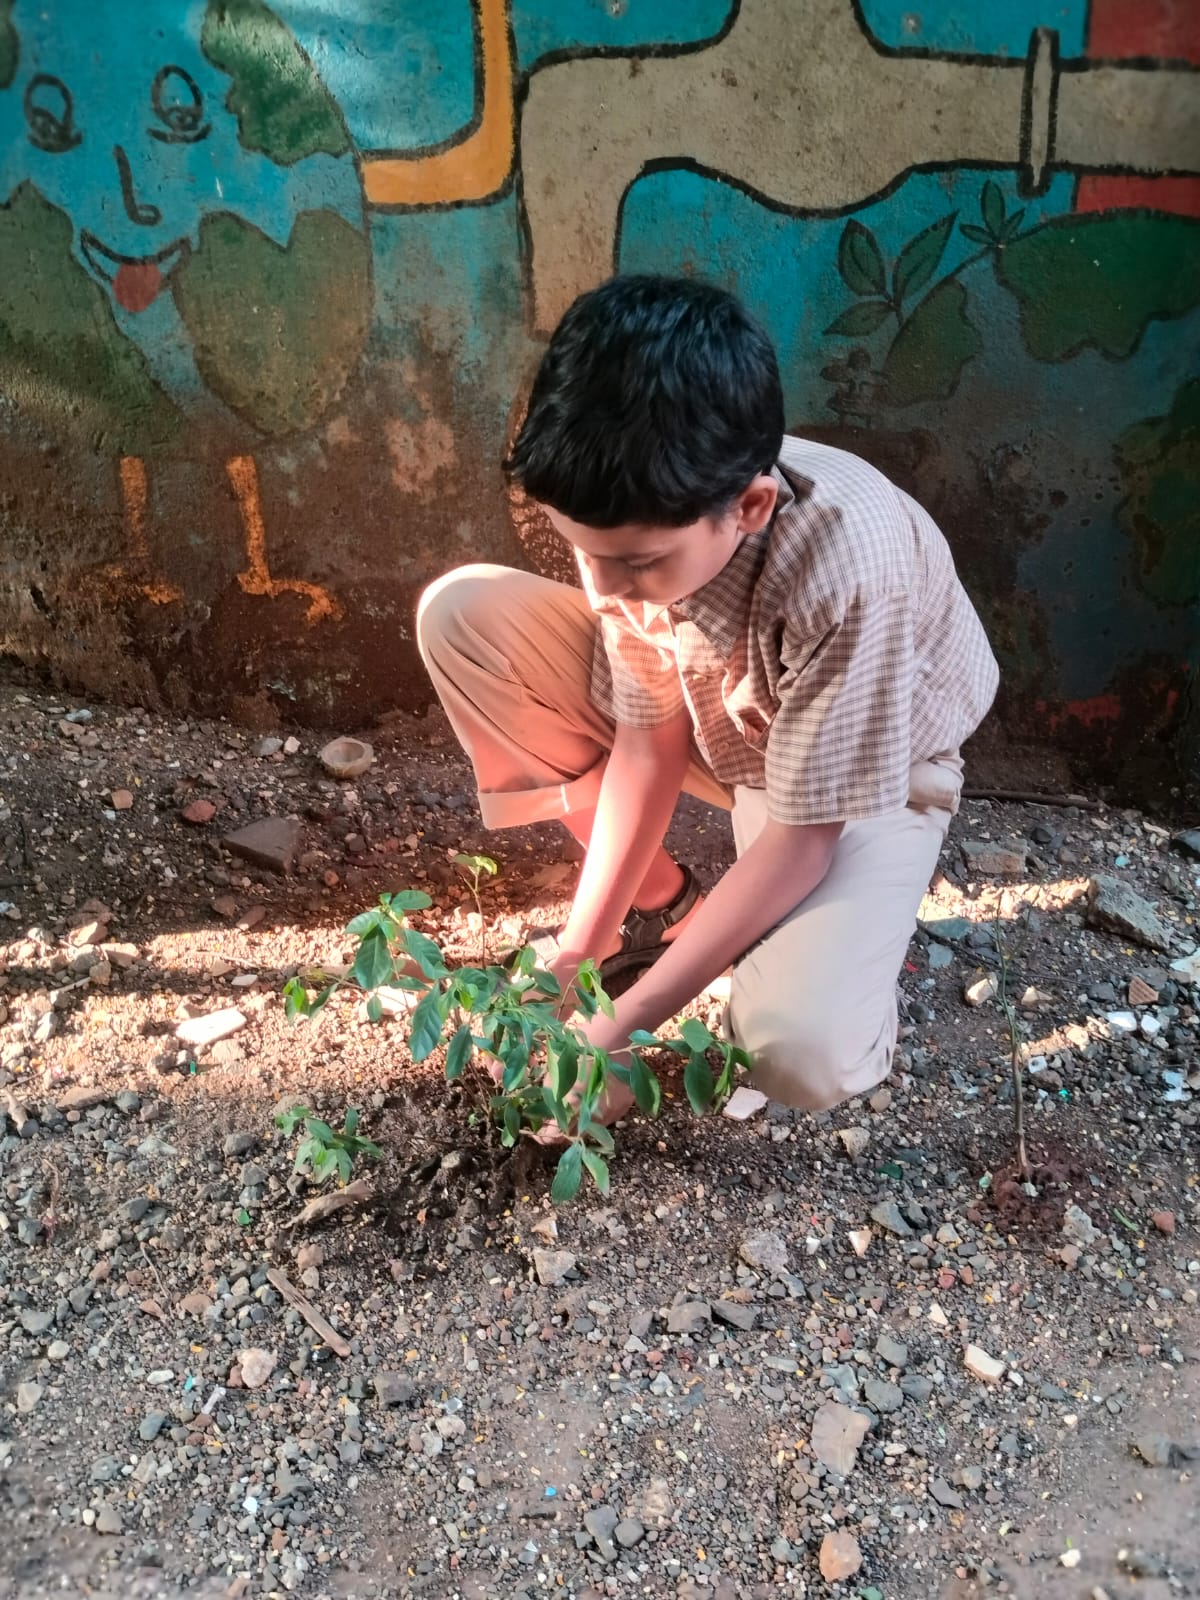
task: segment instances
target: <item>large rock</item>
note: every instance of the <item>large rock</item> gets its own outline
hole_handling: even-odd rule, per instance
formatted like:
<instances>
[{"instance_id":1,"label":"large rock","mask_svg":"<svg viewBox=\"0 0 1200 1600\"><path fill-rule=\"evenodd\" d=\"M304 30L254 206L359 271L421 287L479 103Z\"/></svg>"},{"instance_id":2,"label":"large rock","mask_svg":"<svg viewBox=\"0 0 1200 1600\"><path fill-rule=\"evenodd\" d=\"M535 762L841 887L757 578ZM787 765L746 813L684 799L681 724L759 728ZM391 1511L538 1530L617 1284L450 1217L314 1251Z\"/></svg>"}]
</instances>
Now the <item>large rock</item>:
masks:
<instances>
[{"instance_id":1,"label":"large rock","mask_svg":"<svg viewBox=\"0 0 1200 1600\"><path fill-rule=\"evenodd\" d=\"M225 836L221 842L230 852L269 870L282 874L290 873L302 841L302 828L298 819L269 817L251 823Z\"/></svg>"},{"instance_id":2,"label":"large rock","mask_svg":"<svg viewBox=\"0 0 1200 1600\"><path fill-rule=\"evenodd\" d=\"M811 1445L814 1455L824 1465L844 1477L849 1475L856 1463L858 1451L871 1425L871 1418L839 1402L826 1402L816 1412L812 1426Z\"/></svg>"},{"instance_id":3,"label":"large rock","mask_svg":"<svg viewBox=\"0 0 1200 1600\"><path fill-rule=\"evenodd\" d=\"M1165 950L1169 948L1170 934L1151 903L1111 875L1099 874L1090 879L1087 894L1087 923L1093 928L1114 933L1150 948Z\"/></svg>"},{"instance_id":4,"label":"large rock","mask_svg":"<svg viewBox=\"0 0 1200 1600\"><path fill-rule=\"evenodd\" d=\"M819 1554L819 1565L822 1576L830 1583L852 1577L862 1566L862 1554L854 1535L844 1529L824 1535Z\"/></svg>"},{"instance_id":5,"label":"large rock","mask_svg":"<svg viewBox=\"0 0 1200 1600\"><path fill-rule=\"evenodd\" d=\"M1019 877L1023 874L1031 847L1026 840L1015 840L1008 843L966 840L962 842L961 849L968 871L986 876Z\"/></svg>"}]
</instances>

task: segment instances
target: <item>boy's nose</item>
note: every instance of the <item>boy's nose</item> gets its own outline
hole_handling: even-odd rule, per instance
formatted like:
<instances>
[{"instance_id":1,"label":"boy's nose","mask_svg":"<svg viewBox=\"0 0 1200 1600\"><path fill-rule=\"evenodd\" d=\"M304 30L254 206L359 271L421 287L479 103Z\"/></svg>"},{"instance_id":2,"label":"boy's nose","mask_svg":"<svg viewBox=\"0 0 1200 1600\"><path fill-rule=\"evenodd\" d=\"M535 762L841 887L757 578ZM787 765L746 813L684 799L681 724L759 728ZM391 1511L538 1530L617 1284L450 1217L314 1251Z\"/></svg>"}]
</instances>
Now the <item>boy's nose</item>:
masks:
<instances>
[{"instance_id":1,"label":"boy's nose","mask_svg":"<svg viewBox=\"0 0 1200 1600\"><path fill-rule=\"evenodd\" d=\"M589 557L588 564L593 586L600 596L616 598L628 592L632 586L632 579L628 571L621 562Z\"/></svg>"}]
</instances>

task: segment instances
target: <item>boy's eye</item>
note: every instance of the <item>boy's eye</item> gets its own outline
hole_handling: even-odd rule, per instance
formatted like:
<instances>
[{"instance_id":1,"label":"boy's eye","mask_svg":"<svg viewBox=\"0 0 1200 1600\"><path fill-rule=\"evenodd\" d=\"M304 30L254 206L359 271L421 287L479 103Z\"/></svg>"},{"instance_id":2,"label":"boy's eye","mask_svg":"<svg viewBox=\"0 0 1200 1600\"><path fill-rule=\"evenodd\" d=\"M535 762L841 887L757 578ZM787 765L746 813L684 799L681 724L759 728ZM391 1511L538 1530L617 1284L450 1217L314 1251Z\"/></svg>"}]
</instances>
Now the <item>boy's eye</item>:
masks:
<instances>
[{"instance_id":1,"label":"boy's eye","mask_svg":"<svg viewBox=\"0 0 1200 1600\"><path fill-rule=\"evenodd\" d=\"M656 567L661 564L661 558L656 558L640 563L625 562L628 571L635 573L641 573L646 572Z\"/></svg>"}]
</instances>

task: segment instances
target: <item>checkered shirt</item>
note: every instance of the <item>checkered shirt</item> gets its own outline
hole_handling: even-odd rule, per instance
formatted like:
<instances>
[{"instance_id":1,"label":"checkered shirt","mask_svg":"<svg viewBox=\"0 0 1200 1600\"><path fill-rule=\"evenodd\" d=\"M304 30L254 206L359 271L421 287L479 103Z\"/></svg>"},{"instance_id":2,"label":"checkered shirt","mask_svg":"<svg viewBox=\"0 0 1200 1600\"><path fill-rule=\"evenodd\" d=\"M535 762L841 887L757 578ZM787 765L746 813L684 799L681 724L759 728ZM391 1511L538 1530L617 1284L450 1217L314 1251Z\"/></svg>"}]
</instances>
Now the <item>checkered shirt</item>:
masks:
<instances>
[{"instance_id":1,"label":"checkered shirt","mask_svg":"<svg viewBox=\"0 0 1200 1600\"><path fill-rule=\"evenodd\" d=\"M946 541L927 512L870 465L847 452L789 436L774 471L780 493L771 525L743 541L722 571L702 588L669 608L589 596L601 621L590 689L595 703L619 724L654 727L688 706L700 755L723 785L766 788L770 815L785 824L808 825L883 816L906 805L911 764L956 749L984 718L996 691L999 671L978 617L958 579Z\"/></svg>"}]
</instances>

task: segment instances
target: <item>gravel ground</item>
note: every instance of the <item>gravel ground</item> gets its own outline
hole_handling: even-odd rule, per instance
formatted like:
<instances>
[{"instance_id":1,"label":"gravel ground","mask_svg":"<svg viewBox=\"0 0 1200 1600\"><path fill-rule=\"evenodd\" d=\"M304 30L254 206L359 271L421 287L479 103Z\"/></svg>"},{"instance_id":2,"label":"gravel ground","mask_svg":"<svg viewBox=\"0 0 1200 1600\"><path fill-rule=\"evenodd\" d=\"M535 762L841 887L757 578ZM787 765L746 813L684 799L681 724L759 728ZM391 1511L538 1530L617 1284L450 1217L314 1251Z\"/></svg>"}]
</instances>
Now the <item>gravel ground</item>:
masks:
<instances>
[{"instance_id":1,"label":"gravel ground","mask_svg":"<svg viewBox=\"0 0 1200 1600\"><path fill-rule=\"evenodd\" d=\"M1198 841L1119 808L967 802L953 829L902 976L905 1034L895 1074L871 1098L814 1118L770 1104L746 1121L693 1118L673 1081L660 1119L621 1127L611 1195L552 1210L542 1151L504 1152L488 1131L483 1085L446 1086L435 1063L410 1064L402 1019L372 1027L348 998L313 1025L289 1026L278 992L297 968L345 958L344 923L383 889L424 886L436 902L420 923L461 958L560 916L577 870L556 829L483 834L464 767L443 722L399 717L372 731L376 764L352 785L330 780L315 757L322 740L61 701L12 676L0 685L0 1585L4 1595L413 1597L845 1595L870 1600L962 1600L985 1592L1116 1600L1200 1594L1200 1270ZM299 1099L334 1120L353 1104L384 1157L357 1170L362 1198L312 1227L296 1220L313 1193L272 1116ZM999 928L1025 1053L1031 1185L1014 1170L1009 1033L996 996ZM726 818L685 803L670 842L711 883L731 852ZM265 817L295 861L286 875L250 865L222 840ZM484 847L503 860L480 921L447 856ZM243 1020L215 1043L188 1045L178 1028L233 1007ZM715 1023L719 993L695 1009Z\"/></svg>"}]
</instances>

